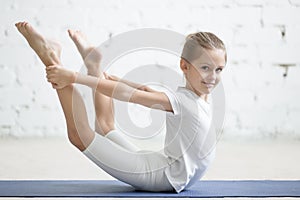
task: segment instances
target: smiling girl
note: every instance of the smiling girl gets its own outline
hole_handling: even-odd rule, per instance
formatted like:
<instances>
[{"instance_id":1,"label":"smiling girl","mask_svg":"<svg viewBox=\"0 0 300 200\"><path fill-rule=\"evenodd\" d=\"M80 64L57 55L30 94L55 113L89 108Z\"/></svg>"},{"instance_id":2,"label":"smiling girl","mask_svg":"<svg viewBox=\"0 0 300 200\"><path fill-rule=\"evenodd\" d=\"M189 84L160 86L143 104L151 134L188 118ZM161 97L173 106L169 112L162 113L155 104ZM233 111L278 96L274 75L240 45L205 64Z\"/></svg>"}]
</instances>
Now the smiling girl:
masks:
<instances>
[{"instance_id":1,"label":"smiling girl","mask_svg":"<svg viewBox=\"0 0 300 200\"><path fill-rule=\"evenodd\" d=\"M52 41L47 40L33 29L31 25L26 22L21 22L16 24L19 31L26 39L31 47L37 54L45 65L48 80L56 90L63 109L67 125L69 141L102 169L115 178L131 185L138 190L157 191L174 191L179 192L189 187L203 176L214 157L214 146L207 147L207 138L209 138L212 114L208 98L210 94L219 82L226 63L226 50L222 41L212 33L200 32L188 35L181 55L180 66L186 80L185 88L179 86L175 93L157 91L147 86L136 84L102 72L100 67L101 53L87 42L86 38L81 32L69 30L69 34L84 60L89 74L85 75L63 68L60 59L60 45ZM166 134L164 152L144 152L127 140L121 132L114 127L114 116L112 99L139 104L154 109L166 111ZM95 131L89 125L84 103L74 84L81 84L90 87L94 93L94 103L96 116Z\"/></svg>"}]
</instances>

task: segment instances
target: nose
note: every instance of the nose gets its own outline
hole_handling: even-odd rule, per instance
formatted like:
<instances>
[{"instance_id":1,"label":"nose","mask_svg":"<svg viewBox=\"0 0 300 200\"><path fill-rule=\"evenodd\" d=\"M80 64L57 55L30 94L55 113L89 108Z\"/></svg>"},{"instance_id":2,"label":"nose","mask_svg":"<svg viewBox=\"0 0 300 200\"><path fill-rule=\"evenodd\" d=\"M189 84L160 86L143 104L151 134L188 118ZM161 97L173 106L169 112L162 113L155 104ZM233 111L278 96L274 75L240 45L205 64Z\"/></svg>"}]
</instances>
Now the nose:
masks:
<instances>
[{"instance_id":1,"label":"nose","mask_svg":"<svg viewBox=\"0 0 300 200\"><path fill-rule=\"evenodd\" d=\"M208 82L215 82L216 78L216 73L214 70L212 71L207 75L206 80Z\"/></svg>"}]
</instances>

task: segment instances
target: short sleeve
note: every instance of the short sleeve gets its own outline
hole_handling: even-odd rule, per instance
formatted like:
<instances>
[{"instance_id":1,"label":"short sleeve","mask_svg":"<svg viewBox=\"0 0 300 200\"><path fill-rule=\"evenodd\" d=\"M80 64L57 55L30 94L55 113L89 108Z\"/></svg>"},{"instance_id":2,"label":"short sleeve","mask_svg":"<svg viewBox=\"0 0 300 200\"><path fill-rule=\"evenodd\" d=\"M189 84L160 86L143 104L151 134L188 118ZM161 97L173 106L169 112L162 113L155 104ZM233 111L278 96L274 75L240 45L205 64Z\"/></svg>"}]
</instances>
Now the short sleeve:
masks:
<instances>
[{"instance_id":1,"label":"short sleeve","mask_svg":"<svg viewBox=\"0 0 300 200\"><path fill-rule=\"evenodd\" d=\"M177 98L175 93L170 91L164 90L166 91L162 91L165 93L169 100L171 104L173 111L173 115L178 115L180 113L179 104L178 98ZM170 113L171 115L171 112L167 112Z\"/></svg>"}]
</instances>

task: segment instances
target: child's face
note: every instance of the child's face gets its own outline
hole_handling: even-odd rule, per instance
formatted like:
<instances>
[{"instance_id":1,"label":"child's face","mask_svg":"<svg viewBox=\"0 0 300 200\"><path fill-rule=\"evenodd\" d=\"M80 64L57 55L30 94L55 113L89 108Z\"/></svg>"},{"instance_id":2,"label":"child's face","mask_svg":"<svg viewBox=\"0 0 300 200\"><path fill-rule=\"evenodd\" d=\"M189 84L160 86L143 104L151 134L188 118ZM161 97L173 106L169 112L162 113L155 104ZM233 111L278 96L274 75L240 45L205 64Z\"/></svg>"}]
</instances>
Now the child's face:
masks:
<instances>
[{"instance_id":1,"label":"child's face","mask_svg":"<svg viewBox=\"0 0 300 200\"><path fill-rule=\"evenodd\" d=\"M181 68L184 73L187 80L186 87L191 90L195 92L200 97L207 94L211 93L216 86L219 82L221 78L221 73L224 68L226 63L225 58L225 53L222 49L217 49L211 50L203 49L201 56L190 63L185 61L183 58L181 61Z\"/></svg>"}]
</instances>

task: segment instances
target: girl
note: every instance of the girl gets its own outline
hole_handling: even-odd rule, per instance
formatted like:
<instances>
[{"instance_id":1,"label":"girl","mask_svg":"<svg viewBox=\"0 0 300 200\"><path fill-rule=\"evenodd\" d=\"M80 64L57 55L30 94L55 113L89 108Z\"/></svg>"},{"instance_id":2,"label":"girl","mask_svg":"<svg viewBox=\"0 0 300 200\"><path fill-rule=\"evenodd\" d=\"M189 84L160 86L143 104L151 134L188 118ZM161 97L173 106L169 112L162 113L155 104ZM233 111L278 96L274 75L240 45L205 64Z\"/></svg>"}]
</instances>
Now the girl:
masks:
<instances>
[{"instance_id":1,"label":"girl","mask_svg":"<svg viewBox=\"0 0 300 200\"><path fill-rule=\"evenodd\" d=\"M209 95L219 82L221 73L226 63L226 50L222 41L212 33L200 32L188 35L181 55L180 67L186 79L186 87L179 87L175 93L156 91L148 87L120 79L102 72L100 67L101 55L99 51L88 43L85 37L81 32L69 30L69 34L80 53L87 67L88 75L84 75L63 68L60 59L60 45L52 41L47 40L33 29L31 25L26 22L20 22L15 25L45 65L48 80L56 90L64 112L70 142L102 169L117 179L127 183L139 190L156 191L173 191L180 192L189 187L203 176L214 156L214 147L208 141L214 138L210 133L211 113L211 107L208 100ZM114 126L114 116L112 98L123 101L139 104L151 108L166 111L166 134L164 152L146 152L139 149L133 144L126 140L120 131L116 130ZM95 131L89 126L84 103L79 93L74 86L75 83L88 86L93 90L96 118Z\"/></svg>"}]
</instances>

